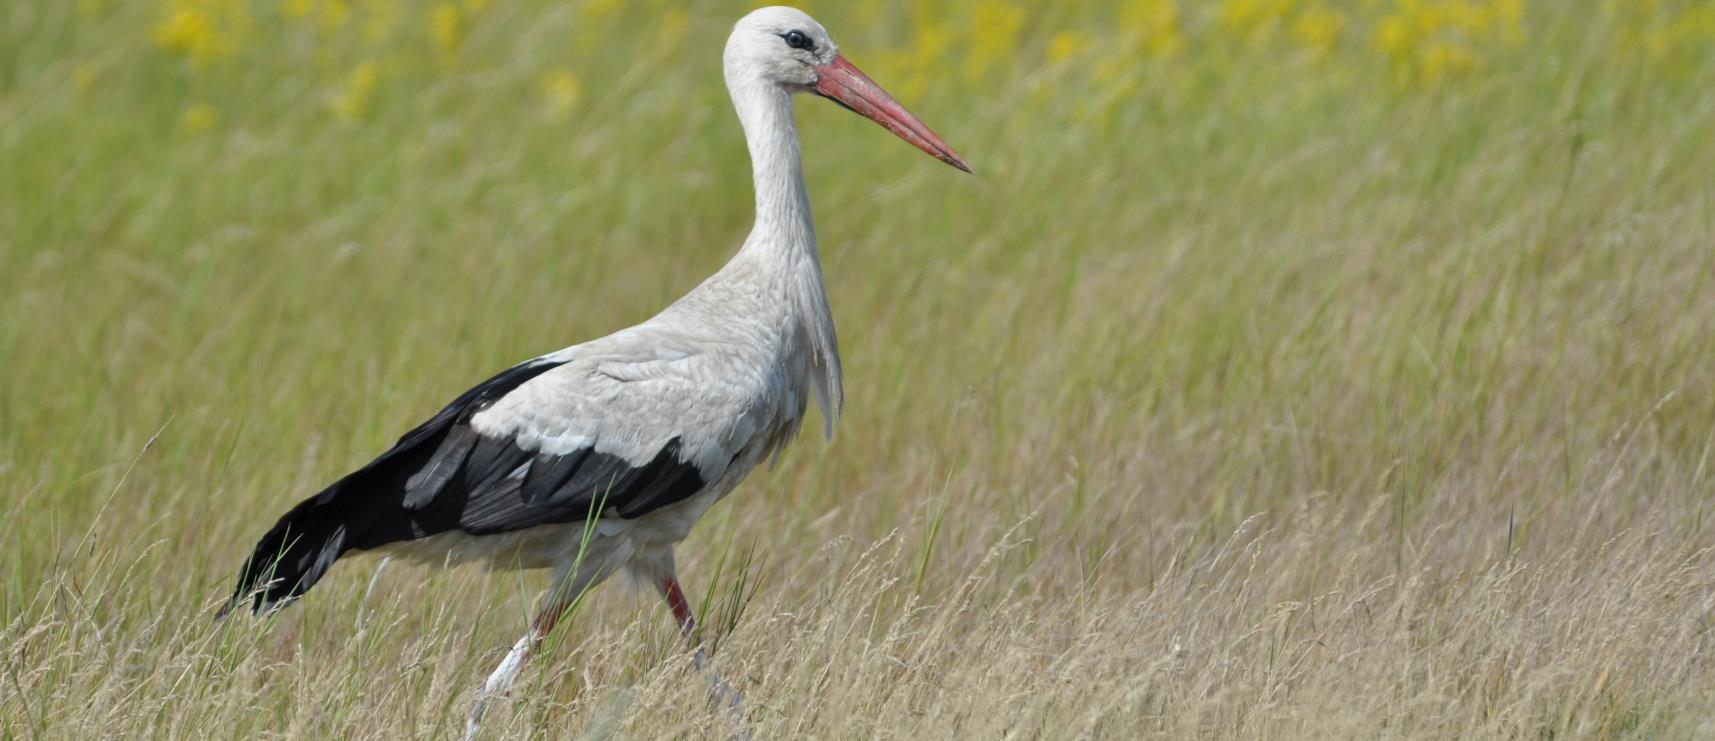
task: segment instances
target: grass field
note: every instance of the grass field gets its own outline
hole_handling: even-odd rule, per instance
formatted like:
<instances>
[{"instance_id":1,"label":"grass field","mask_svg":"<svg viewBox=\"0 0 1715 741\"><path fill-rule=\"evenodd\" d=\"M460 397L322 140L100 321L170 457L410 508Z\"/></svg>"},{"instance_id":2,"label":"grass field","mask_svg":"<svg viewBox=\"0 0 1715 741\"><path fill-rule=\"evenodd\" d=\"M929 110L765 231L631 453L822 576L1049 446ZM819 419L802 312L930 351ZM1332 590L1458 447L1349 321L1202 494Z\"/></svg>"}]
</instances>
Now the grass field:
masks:
<instances>
[{"instance_id":1,"label":"grass field","mask_svg":"<svg viewBox=\"0 0 1715 741\"><path fill-rule=\"evenodd\" d=\"M831 443L809 433L707 517L678 553L682 576L704 610L717 668L743 690L756 737L1709 738L1715 730L1715 95L1715 2L1544 0L1142 0L1045 6L947 1L811 5L847 53L974 163L967 178L830 104L801 99L798 119L846 371L847 411ZM750 228L749 166L716 64L739 3L325 0L9 0L0 19L0 737L446 737L458 734L478 683L521 631L546 577L344 561L304 601L268 620L209 620L246 553L276 516L499 367L643 320L721 265ZM610 583L566 625L487 728L491 737L690 737L727 732L655 598Z\"/></svg>"}]
</instances>

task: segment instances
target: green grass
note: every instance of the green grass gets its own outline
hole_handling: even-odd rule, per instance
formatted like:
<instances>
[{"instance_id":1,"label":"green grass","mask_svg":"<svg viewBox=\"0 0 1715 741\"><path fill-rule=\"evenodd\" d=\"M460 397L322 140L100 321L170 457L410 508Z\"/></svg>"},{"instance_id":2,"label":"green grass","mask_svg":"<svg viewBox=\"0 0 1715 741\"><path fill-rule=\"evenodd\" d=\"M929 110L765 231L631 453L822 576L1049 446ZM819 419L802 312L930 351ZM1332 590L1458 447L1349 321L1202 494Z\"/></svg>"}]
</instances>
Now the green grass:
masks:
<instances>
[{"instance_id":1,"label":"green grass","mask_svg":"<svg viewBox=\"0 0 1715 741\"><path fill-rule=\"evenodd\" d=\"M1525 46L1497 50L1481 72L1442 86L1400 86L1384 66L1202 47L1176 63L1139 61L1135 88L1116 94L1080 63L1043 65L1038 50L1056 28L1103 10L1033 11L1017 59L978 79L952 66L906 103L976 166L964 177L829 104L800 100L799 126L847 374L847 412L831 444L808 435L711 512L678 554L687 587L720 633L715 665L744 692L757 737L1593 737L1700 737L1715 729L1711 510L1715 466L1715 60L1668 72L1618 54L1595 14L1572 3L1536 3ZM269 620L208 620L254 540L285 508L369 457L493 369L643 320L723 264L750 227L749 164L715 64L738 3L694 2L682 40L657 44L642 10L590 34L566 4L495 1L449 65L410 45L376 53L384 73L365 117L344 122L324 102L366 50L257 11L256 29L234 58L201 68L151 46L152 3L117 3L90 17L72 3L27 0L0 15L0 738L456 736L479 681L520 632L545 576L387 567L366 599L375 560L345 561L301 603ZM490 721L505 736L690 736L723 729L656 599L599 590ZM840 6L815 10L863 67L910 37L907 12L862 16ZM576 70L585 92L568 116L544 113L538 79L556 66ZM220 109L214 128L193 135L179 119L197 101Z\"/></svg>"}]
</instances>

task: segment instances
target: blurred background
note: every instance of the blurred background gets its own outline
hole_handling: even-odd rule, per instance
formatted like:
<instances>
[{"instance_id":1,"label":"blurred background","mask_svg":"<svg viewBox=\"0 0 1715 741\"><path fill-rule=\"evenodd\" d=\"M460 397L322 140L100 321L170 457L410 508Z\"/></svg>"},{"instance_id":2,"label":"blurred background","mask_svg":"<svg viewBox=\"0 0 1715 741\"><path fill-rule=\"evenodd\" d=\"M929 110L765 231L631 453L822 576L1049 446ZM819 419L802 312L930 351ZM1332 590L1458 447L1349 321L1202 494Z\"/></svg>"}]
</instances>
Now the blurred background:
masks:
<instances>
[{"instance_id":1,"label":"blurred background","mask_svg":"<svg viewBox=\"0 0 1715 741\"><path fill-rule=\"evenodd\" d=\"M967 157L978 174L963 177L833 105L801 99L798 125L847 375L847 413L831 444L810 433L709 515L679 553L687 585L716 615L720 664L744 686L759 736L1703 736L1715 731L1715 560L1709 552L1715 469L1715 2L1695 0L1125 0L1054 3L902 0L807 4L845 53ZM0 735L442 736L457 732L474 684L512 641L542 577L343 564L304 602L271 621L214 625L206 619L254 540L289 505L372 456L446 400L500 367L643 320L724 264L751 226L750 165L719 74L724 37L749 3L527 0L10 0L0 8L0 630ZM495 734L665 736L719 732L656 604L610 585L519 690Z\"/></svg>"}]
</instances>

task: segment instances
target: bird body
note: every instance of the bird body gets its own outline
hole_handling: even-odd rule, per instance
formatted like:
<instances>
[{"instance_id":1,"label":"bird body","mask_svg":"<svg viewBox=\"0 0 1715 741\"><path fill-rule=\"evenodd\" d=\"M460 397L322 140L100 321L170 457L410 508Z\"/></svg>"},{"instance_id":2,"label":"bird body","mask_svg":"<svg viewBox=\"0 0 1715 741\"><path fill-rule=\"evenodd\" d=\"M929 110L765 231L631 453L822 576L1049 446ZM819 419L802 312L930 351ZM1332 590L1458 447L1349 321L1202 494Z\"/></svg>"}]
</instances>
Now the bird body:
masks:
<instances>
[{"instance_id":1,"label":"bird body","mask_svg":"<svg viewBox=\"0 0 1715 741\"><path fill-rule=\"evenodd\" d=\"M641 583L649 583L673 545L684 538L703 513L798 433L820 368L793 293L823 290L819 280L792 287L737 258L726 269L657 316L641 325L531 361L557 364L470 417L470 428L483 439L511 440L520 452L550 460L590 453L617 457L629 470L644 470L671 447L666 465L685 468L698 484L688 497L639 512L656 502L613 501L617 516L600 518L585 544L585 517L497 534L474 534L457 529L382 546L387 552L428 563L481 561L493 568L547 568L570 564L581 551L587 568L611 572L627 570ZM591 502L581 498L542 516L587 515ZM825 350L837 366L837 346Z\"/></svg>"},{"instance_id":2,"label":"bird body","mask_svg":"<svg viewBox=\"0 0 1715 741\"><path fill-rule=\"evenodd\" d=\"M509 686L528 655L578 593L618 572L659 589L687 636L694 622L674 571L673 548L711 506L797 435L811 397L816 397L830 437L843 403L840 351L824 285L793 116L792 95L807 92L829 97L961 170L970 169L938 137L841 56L824 29L809 16L789 8L763 8L738 22L723 55L725 77L752 157L757 216L751 234L729 263L682 298L642 324L518 364L471 388L374 460L286 512L256 546L223 613L246 603L259 612L275 609L303 595L346 552L380 550L430 564L477 561L494 568L554 568L556 581L535 624L491 676L471 720L473 734L488 696Z\"/></svg>"}]
</instances>

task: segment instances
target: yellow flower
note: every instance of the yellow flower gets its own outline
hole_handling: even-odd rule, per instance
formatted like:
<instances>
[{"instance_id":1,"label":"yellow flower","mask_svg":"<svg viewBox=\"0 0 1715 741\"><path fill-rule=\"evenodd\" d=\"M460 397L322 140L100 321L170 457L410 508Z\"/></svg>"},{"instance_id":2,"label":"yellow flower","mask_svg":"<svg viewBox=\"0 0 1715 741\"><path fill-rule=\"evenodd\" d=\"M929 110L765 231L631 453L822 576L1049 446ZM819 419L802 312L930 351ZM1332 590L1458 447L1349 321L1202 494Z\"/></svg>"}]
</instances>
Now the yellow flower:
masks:
<instances>
[{"instance_id":1,"label":"yellow flower","mask_svg":"<svg viewBox=\"0 0 1715 741\"><path fill-rule=\"evenodd\" d=\"M955 37L952 26L945 21L934 17L926 17L913 24L914 30L910 44L877 56L874 68L878 75L888 81L889 87L906 100L920 97L928 90L931 72L943 63L943 55L952 45Z\"/></svg>"},{"instance_id":2,"label":"yellow flower","mask_svg":"<svg viewBox=\"0 0 1715 741\"><path fill-rule=\"evenodd\" d=\"M321 12L317 19L319 27L325 32L331 33L343 26L350 14L350 6L348 0L322 0Z\"/></svg>"},{"instance_id":3,"label":"yellow flower","mask_svg":"<svg viewBox=\"0 0 1715 741\"><path fill-rule=\"evenodd\" d=\"M1516 45L1521 44L1524 40L1523 13L1523 0L1495 0L1495 13L1500 23L1503 37L1509 44Z\"/></svg>"},{"instance_id":4,"label":"yellow flower","mask_svg":"<svg viewBox=\"0 0 1715 741\"><path fill-rule=\"evenodd\" d=\"M953 36L952 29L947 23L938 21L919 25L915 34L913 46L917 59L931 61L936 59L945 51L952 46Z\"/></svg>"},{"instance_id":5,"label":"yellow flower","mask_svg":"<svg viewBox=\"0 0 1715 741\"><path fill-rule=\"evenodd\" d=\"M1347 18L1343 13L1318 5L1302 12L1293 23L1292 34L1295 40L1316 53L1324 56L1333 52L1339 44L1347 23Z\"/></svg>"},{"instance_id":6,"label":"yellow flower","mask_svg":"<svg viewBox=\"0 0 1715 741\"><path fill-rule=\"evenodd\" d=\"M1412 55L1416 40L1411 24L1404 18L1398 15L1390 15L1383 18L1377 28L1377 46L1397 62L1408 58Z\"/></svg>"},{"instance_id":7,"label":"yellow flower","mask_svg":"<svg viewBox=\"0 0 1715 741\"><path fill-rule=\"evenodd\" d=\"M329 106L338 117L347 120L357 120L362 118L367 112L379 80L379 72L376 64L371 61L364 61L356 66L349 75L343 90L330 101Z\"/></svg>"},{"instance_id":8,"label":"yellow flower","mask_svg":"<svg viewBox=\"0 0 1715 741\"><path fill-rule=\"evenodd\" d=\"M1171 57L1184 49L1185 41L1180 29L1178 8L1174 0L1131 0L1121 9L1120 24L1123 30L1134 43L1139 44L1146 54L1153 57Z\"/></svg>"},{"instance_id":9,"label":"yellow flower","mask_svg":"<svg viewBox=\"0 0 1715 741\"><path fill-rule=\"evenodd\" d=\"M1425 46L1422 55L1420 69L1423 79L1430 83L1437 83L1452 77L1468 73L1475 68L1477 60L1475 53L1465 46L1444 40L1435 40Z\"/></svg>"},{"instance_id":10,"label":"yellow flower","mask_svg":"<svg viewBox=\"0 0 1715 741\"><path fill-rule=\"evenodd\" d=\"M284 0L282 7L282 15L289 19L295 20L299 20L309 16L314 10L314 4L312 0Z\"/></svg>"},{"instance_id":11,"label":"yellow flower","mask_svg":"<svg viewBox=\"0 0 1715 741\"><path fill-rule=\"evenodd\" d=\"M555 69L542 77L540 87L549 113L555 117L560 117L570 112L581 99L583 90L582 83L574 73L566 69Z\"/></svg>"},{"instance_id":12,"label":"yellow flower","mask_svg":"<svg viewBox=\"0 0 1715 741\"><path fill-rule=\"evenodd\" d=\"M369 0L365 5L365 13L367 20L364 26L364 38L371 42L379 42L387 38L397 24L399 12L397 0Z\"/></svg>"},{"instance_id":13,"label":"yellow flower","mask_svg":"<svg viewBox=\"0 0 1715 741\"><path fill-rule=\"evenodd\" d=\"M444 58L454 55L463 41L465 32L459 7L453 2L442 2L433 8L430 19L431 36L438 51Z\"/></svg>"},{"instance_id":14,"label":"yellow flower","mask_svg":"<svg viewBox=\"0 0 1715 741\"><path fill-rule=\"evenodd\" d=\"M238 47L240 39L250 24L245 4L240 0L168 0L162 18L151 28L155 44L166 51L182 55L198 63L206 63L232 55Z\"/></svg>"},{"instance_id":15,"label":"yellow flower","mask_svg":"<svg viewBox=\"0 0 1715 741\"><path fill-rule=\"evenodd\" d=\"M1129 30L1147 29L1166 24L1176 24L1178 19L1178 11L1174 0L1131 0L1121 10L1120 23Z\"/></svg>"},{"instance_id":16,"label":"yellow flower","mask_svg":"<svg viewBox=\"0 0 1715 741\"><path fill-rule=\"evenodd\" d=\"M219 121L219 111L211 105L204 103L199 103L189 107L182 113L179 123L180 129L187 134L197 134L209 130Z\"/></svg>"},{"instance_id":17,"label":"yellow flower","mask_svg":"<svg viewBox=\"0 0 1715 741\"><path fill-rule=\"evenodd\" d=\"M1238 34L1246 36L1253 42L1266 41L1291 10L1291 0L1223 0L1217 14L1220 24Z\"/></svg>"},{"instance_id":18,"label":"yellow flower","mask_svg":"<svg viewBox=\"0 0 1715 741\"><path fill-rule=\"evenodd\" d=\"M194 55L194 51L207 48L211 44L213 36L212 21L201 11L187 7L179 7L154 27L154 38L158 46L173 51Z\"/></svg>"},{"instance_id":19,"label":"yellow flower","mask_svg":"<svg viewBox=\"0 0 1715 741\"><path fill-rule=\"evenodd\" d=\"M1488 27L1490 20L1485 8L1475 3L1462 0L1448 0L1442 4L1435 7L1434 19L1437 26L1457 31L1473 32L1474 36Z\"/></svg>"},{"instance_id":20,"label":"yellow flower","mask_svg":"<svg viewBox=\"0 0 1715 741\"><path fill-rule=\"evenodd\" d=\"M1082 53L1091 46L1092 40L1089 34L1083 32L1070 30L1057 33L1049 40L1046 52L1047 59L1051 62L1058 63L1068 60Z\"/></svg>"},{"instance_id":21,"label":"yellow flower","mask_svg":"<svg viewBox=\"0 0 1715 741\"><path fill-rule=\"evenodd\" d=\"M1024 10L1009 2L985 2L977 6L972 18L972 39L968 46L965 62L965 74L973 80L983 76L1000 62L1010 57L1016 46L1024 19Z\"/></svg>"}]
</instances>

